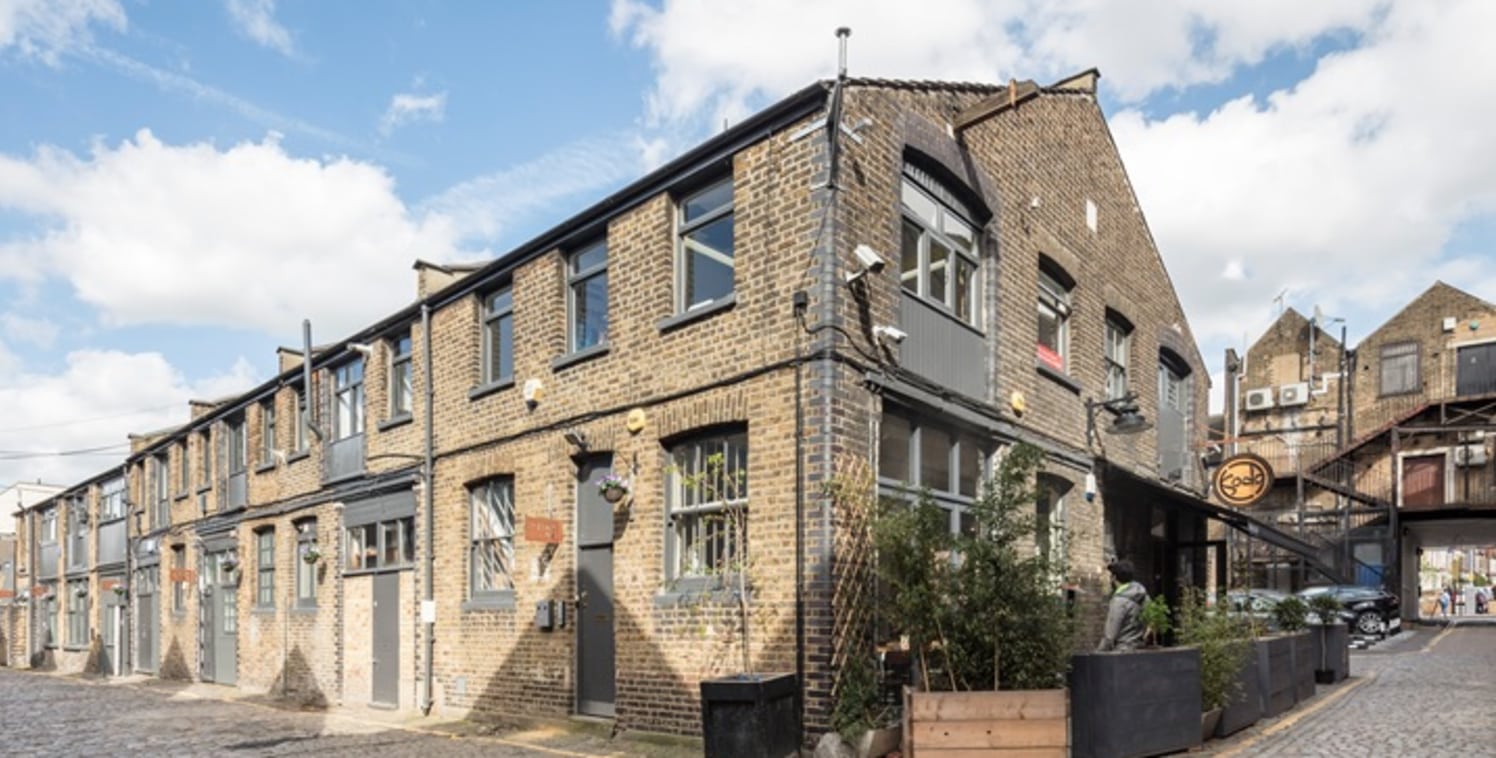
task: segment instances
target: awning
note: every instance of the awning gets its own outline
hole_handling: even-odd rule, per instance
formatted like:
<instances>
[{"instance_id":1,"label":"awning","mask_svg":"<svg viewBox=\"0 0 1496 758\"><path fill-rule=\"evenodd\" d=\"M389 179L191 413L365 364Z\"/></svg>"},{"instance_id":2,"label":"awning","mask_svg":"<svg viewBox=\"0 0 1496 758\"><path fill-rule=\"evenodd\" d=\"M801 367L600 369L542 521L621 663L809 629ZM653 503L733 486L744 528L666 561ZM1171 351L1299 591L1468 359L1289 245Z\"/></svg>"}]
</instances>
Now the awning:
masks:
<instances>
[{"instance_id":1,"label":"awning","mask_svg":"<svg viewBox=\"0 0 1496 758\"><path fill-rule=\"evenodd\" d=\"M1155 503L1166 507L1191 511L1218 521L1251 537L1298 555L1310 566L1339 583L1348 583L1335 568L1322 560L1316 547L1296 537L1255 519L1242 512L1221 506L1202 499L1187 491L1145 478L1114 464L1100 460L1099 465L1102 490L1106 497Z\"/></svg>"}]
</instances>

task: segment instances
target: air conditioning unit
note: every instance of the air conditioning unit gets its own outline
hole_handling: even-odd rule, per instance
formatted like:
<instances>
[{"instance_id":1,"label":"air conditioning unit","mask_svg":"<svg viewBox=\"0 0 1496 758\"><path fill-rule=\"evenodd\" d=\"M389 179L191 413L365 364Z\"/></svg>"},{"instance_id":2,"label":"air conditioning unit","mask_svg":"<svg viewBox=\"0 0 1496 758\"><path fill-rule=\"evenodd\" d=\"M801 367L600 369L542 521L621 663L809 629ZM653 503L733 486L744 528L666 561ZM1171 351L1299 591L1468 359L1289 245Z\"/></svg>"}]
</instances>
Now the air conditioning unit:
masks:
<instances>
[{"instance_id":1,"label":"air conditioning unit","mask_svg":"<svg viewBox=\"0 0 1496 758\"><path fill-rule=\"evenodd\" d=\"M1462 445L1454 449L1454 461L1456 466L1469 467L1484 466L1487 462L1487 452L1483 443L1473 445Z\"/></svg>"},{"instance_id":2,"label":"air conditioning unit","mask_svg":"<svg viewBox=\"0 0 1496 758\"><path fill-rule=\"evenodd\" d=\"M1274 406L1274 400L1272 388L1248 389L1245 396L1245 402L1246 410L1253 411L1269 409Z\"/></svg>"},{"instance_id":3,"label":"air conditioning unit","mask_svg":"<svg viewBox=\"0 0 1496 758\"><path fill-rule=\"evenodd\" d=\"M1308 382L1302 382L1282 385L1279 390L1279 405L1285 407L1306 405L1309 401L1310 395L1310 388Z\"/></svg>"}]
</instances>

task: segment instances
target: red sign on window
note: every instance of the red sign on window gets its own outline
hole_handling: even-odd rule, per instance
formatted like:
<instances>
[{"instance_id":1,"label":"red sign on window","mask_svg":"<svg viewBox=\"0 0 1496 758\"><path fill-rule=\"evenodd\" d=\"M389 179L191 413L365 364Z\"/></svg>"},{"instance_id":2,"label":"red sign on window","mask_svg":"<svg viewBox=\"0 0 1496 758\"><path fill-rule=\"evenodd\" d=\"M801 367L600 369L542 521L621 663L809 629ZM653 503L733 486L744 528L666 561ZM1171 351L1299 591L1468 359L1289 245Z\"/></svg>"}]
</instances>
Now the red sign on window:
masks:
<instances>
[{"instance_id":1,"label":"red sign on window","mask_svg":"<svg viewBox=\"0 0 1496 758\"><path fill-rule=\"evenodd\" d=\"M1040 363L1045 366L1058 372L1063 372L1065 369L1063 356L1047 346L1042 344L1037 344L1037 357Z\"/></svg>"},{"instance_id":2,"label":"red sign on window","mask_svg":"<svg viewBox=\"0 0 1496 758\"><path fill-rule=\"evenodd\" d=\"M196 581L196 574L195 570L189 569L171 569L169 572L169 581L176 582L186 582L190 583Z\"/></svg>"}]
</instances>

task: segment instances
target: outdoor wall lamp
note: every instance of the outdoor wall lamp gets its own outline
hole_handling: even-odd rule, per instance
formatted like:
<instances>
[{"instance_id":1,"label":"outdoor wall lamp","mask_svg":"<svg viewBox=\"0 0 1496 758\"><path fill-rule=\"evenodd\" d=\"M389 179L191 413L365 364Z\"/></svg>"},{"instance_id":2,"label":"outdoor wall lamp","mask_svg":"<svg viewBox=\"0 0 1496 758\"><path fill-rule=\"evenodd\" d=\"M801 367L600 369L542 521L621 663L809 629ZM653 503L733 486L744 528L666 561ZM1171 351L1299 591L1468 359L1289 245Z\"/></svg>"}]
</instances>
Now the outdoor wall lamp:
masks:
<instances>
[{"instance_id":1,"label":"outdoor wall lamp","mask_svg":"<svg viewBox=\"0 0 1496 758\"><path fill-rule=\"evenodd\" d=\"M1099 410L1105 409L1118 415L1107 429L1108 433L1116 435L1128 435L1140 433L1152 428L1152 424L1139 412L1136 393L1130 392L1120 397L1103 401L1085 400L1087 416L1087 440L1088 446L1093 440L1099 441L1096 424L1096 416Z\"/></svg>"}]
</instances>

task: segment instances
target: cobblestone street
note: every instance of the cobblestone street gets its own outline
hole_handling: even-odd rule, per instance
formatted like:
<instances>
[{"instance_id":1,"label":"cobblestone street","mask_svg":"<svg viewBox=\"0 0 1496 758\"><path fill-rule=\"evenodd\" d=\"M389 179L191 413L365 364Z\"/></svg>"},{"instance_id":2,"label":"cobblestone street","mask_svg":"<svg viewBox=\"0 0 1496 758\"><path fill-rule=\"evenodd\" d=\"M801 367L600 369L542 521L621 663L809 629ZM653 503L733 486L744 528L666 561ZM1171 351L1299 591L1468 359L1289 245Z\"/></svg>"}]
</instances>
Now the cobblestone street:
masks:
<instances>
[{"instance_id":1,"label":"cobblestone street","mask_svg":"<svg viewBox=\"0 0 1496 758\"><path fill-rule=\"evenodd\" d=\"M491 756L519 758L567 756L676 755L680 749L615 743L597 736L554 730L535 739L535 746L521 745L512 740L481 736L458 736L407 730L339 713L295 712L255 704L210 699L158 681L144 686L95 683L0 668L0 722L6 725L0 740L0 756L156 755L163 756L235 755L256 756L318 755L323 756L427 756ZM449 724L437 726L473 732L473 726Z\"/></svg>"},{"instance_id":2,"label":"cobblestone street","mask_svg":"<svg viewBox=\"0 0 1496 758\"><path fill-rule=\"evenodd\" d=\"M1356 756L1360 758L1418 756L1496 756L1496 626L1465 626L1442 630L1425 628L1366 653L1352 654L1352 679L1333 688L1320 687L1317 699L1271 723L1260 725L1212 750L1218 756Z\"/></svg>"}]
</instances>

